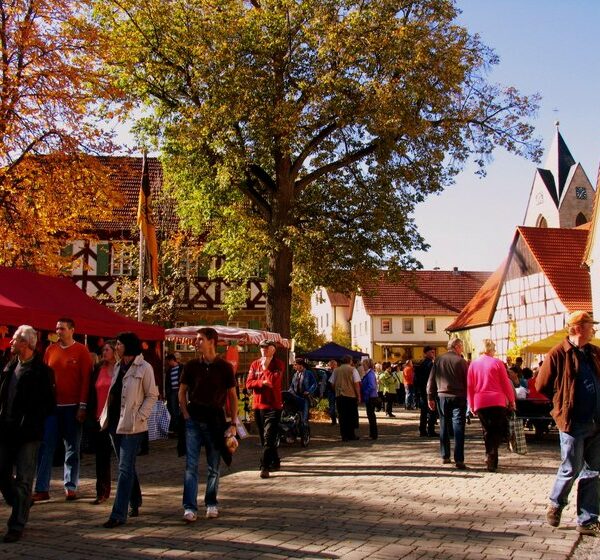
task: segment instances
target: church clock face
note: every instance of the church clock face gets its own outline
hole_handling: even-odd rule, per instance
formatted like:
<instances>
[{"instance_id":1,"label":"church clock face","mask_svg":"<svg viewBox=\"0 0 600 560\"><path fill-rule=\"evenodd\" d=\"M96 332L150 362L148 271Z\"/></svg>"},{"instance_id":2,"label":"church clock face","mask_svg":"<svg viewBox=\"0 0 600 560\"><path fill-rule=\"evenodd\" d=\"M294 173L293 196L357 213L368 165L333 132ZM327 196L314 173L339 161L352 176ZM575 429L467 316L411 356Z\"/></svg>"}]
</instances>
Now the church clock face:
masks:
<instances>
[{"instance_id":1,"label":"church clock face","mask_svg":"<svg viewBox=\"0 0 600 560\"><path fill-rule=\"evenodd\" d=\"M587 191L585 187L576 187L575 192L576 198L580 200L586 200L587 198Z\"/></svg>"},{"instance_id":2,"label":"church clock face","mask_svg":"<svg viewBox=\"0 0 600 560\"><path fill-rule=\"evenodd\" d=\"M542 193L537 193L535 199L535 201L536 205L540 205L543 204L544 200L544 197Z\"/></svg>"}]
</instances>

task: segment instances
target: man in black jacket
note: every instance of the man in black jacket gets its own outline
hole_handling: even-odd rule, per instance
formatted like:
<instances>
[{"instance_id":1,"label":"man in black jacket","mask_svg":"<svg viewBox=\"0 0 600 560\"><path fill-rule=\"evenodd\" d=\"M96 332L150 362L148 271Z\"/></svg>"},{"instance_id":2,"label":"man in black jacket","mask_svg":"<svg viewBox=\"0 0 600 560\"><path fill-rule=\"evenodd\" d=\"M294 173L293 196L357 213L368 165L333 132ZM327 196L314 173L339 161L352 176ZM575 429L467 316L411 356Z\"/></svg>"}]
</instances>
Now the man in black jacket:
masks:
<instances>
[{"instance_id":1,"label":"man in black jacket","mask_svg":"<svg viewBox=\"0 0 600 560\"><path fill-rule=\"evenodd\" d=\"M11 351L14 357L7 365L0 376L0 490L5 500L13 509L8 522L8 531L3 538L3 542L14 542L20 539L28 517L31 504L31 491L37 465L37 454L43 435L45 418L55 409L54 376L52 371L35 352L37 341L36 331L28 325L21 325L15 332L11 341Z\"/></svg>"},{"instance_id":2,"label":"man in black jacket","mask_svg":"<svg viewBox=\"0 0 600 560\"><path fill-rule=\"evenodd\" d=\"M427 391L427 385L429 377L435 358L435 348L431 346L424 346L424 360L416 367L414 383L418 399L420 411L419 433L421 437L435 437L438 435L435 431L435 426L437 419L437 411L430 409L428 404Z\"/></svg>"}]
</instances>

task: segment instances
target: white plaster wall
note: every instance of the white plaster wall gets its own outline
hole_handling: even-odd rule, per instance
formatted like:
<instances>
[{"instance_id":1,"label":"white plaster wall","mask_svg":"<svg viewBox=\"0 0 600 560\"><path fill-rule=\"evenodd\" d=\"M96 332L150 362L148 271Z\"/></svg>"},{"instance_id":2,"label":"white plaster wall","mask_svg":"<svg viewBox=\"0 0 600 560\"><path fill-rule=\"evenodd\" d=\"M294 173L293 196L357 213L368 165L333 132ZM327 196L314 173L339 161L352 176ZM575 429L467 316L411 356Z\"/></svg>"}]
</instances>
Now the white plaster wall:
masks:
<instances>
[{"instance_id":1,"label":"white plaster wall","mask_svg":"<svg viewBox=\"0 0 600 560\"><path fill-rule=\"evenodd\" d=\"M548 227L560 227L558 210L539 173L536 171L529 202L524 220L522 225L529 226L536 226L538 218L540 214L546 218Z\"/></svg>"},{"instance_id":2,"label":"white plaster wall","mask_svg":"<svg viewBox=\"0 0 600 560\"><path fill-rule=\"evenodd\" d=\"M371 320L365 309L363 299L360 295L357 295L354 300L354 305L352 314L351 329L351 334L352 346L358 348L362 351L367 353L372 356L373 352Z\"/></svg>"},{"instance_id":3,"label":"white plaster wall","mask_svg":"<svg viewBox=\"0 0 600 560\"><path fill-rule=\"evenodd\" d=\"M333 331L333 308L327 292L324 288L317 288L311 296L311 314L313 315L318 333L324 335L327 340L331 340Z\"/></svg>"}]
</instances>

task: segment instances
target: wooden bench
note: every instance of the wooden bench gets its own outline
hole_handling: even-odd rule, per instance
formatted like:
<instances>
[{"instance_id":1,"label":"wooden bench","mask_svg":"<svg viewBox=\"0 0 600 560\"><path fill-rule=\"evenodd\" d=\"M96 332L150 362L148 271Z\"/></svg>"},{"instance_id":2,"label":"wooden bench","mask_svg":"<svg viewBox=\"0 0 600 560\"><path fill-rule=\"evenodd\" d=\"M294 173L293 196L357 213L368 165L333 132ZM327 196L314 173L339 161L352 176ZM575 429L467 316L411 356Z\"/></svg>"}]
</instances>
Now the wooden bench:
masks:
<instances>
[{"instance_id":1,"label":"wooden bench","mask_svg":"<svg viewBox=\"0 0 600 560\"><path fill-rule=\"evenodd\" d=\"M551 401L538 399L516 399L516 416L524 421L526 427L533 427L537 438L542 437L543 434L548 432L550 428L555 424L550 412L553 406Z\"/></svg>"}]
</instances>

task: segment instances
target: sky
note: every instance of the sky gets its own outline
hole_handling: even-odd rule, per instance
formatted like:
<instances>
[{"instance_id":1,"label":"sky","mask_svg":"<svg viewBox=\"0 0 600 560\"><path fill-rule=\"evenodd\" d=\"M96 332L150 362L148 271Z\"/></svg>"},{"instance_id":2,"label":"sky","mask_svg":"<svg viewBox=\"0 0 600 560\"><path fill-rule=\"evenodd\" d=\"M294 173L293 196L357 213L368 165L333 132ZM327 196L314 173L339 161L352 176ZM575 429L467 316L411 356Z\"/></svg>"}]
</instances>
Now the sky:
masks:
<instances>
[{"instance_id":1,"label":"sky","mask_svg":"<svg viewBox=\"0 0 600 560\"><path fill-rule=\"evenodd\" d=\"M538 92L542 95L540 110L532 122L544 148L541 165L498 150L483 179L476 177L472 166L461 173L454 184L439 195L434 195L416 208L415 219L419 231L430 245L429 251L415 254L426 269L437 267L447 270L455 266L462 270L495 270L507 254L517 225L522 223L536 167L542 166L556 130L555 121L560 121L560 131L575 160L581 164L591 182L595 187L600 159L600 54L600 0L458 0L457 5L462 11L459 21L472 33L478 33L485 44L493 48L501 60L489 76L490 81L516 87L523 94Z\"/></svg>"},{"instance_id":2,"label":"sky","mask_svg":"<svg viewBox=\"0 0 600 560\"><path fill-rule=\"evenodd\" d=\"M493 48L501 60L488 77L490 81L517 88L523 94L541 93L542 99L539 112L532 120L544 149L541 163L537 164L498 149L484 179L474 175L475 165L468 166L457 178L454 184L438 195L432 195L415 210L415 221L421 234L430 246L429 251L415 254L426 270L431 268L491 271L498 267L508 252L516 227L522 223L536 167L543 164L555 133L555 122L559 120L561 133L575 160L580 163L594 186L600 162L600 67L600 0L457 0L457 6L463 11L458 21L472 33L478 33L486 45ZM126 133L120 137L132 146L131 137Z\"/></svg>"}]
</instances>

